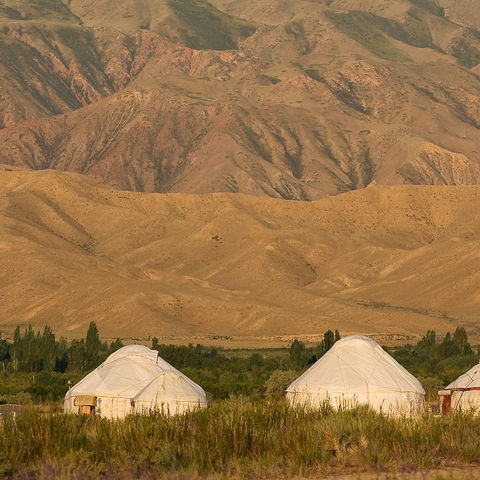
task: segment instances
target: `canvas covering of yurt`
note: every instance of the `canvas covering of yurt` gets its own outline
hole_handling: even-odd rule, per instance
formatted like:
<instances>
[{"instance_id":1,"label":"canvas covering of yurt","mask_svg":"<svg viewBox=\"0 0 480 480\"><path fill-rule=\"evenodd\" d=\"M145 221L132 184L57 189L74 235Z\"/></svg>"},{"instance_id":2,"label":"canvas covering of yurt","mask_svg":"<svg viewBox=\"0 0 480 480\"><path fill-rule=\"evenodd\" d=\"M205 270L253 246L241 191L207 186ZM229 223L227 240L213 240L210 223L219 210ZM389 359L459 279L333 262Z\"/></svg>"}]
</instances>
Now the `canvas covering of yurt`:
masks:
<instances>
[{"instance_id":1,"label":"canvas covering of yurt","mask_svg":"<svg viewBox=\"0 0 480 480\"><path fill-rule=\"evenodd\" d=\"M477 364L465 373L460 376L441 391L438 392L442 399L442 413L448 413L449 409L468 411L466 410L474 409L478 410L480 407L480 364Z\"/></svg>"},{"instance_id":2,"label":"canvas covering of yurt","mask_svg":"<svg viewBox=\"0 0 480 480\"><path fill-rule=\"evenodd\" d=\"M64 409L65 413L96 413L109 418L118 418L134 413L145 413L149 411L157 411L169 414L178 414L196 408L203 408L207 406L206 394L203 389L160 357L157 352L142 345L129 345L122 348L112 354L98 367L70 389L65 396Z\"/></svg>"},{"instance_id":3,"label":"canvas covering of yurt","mask_svg":"<svg viewBox=\"0 0 480 480\"><path fill-rule=\"evenodd\" d=\"M363 404L367 404L377 411L397 415L407 415L424 412L425 392L420 382L372 339L361 335L352 335L338 341L311 367L287 388L286 396L292 406L304 406L308 408L318 408L327 403L331 404L334 408L350 408Z\"/></svg>"}]
</instances>

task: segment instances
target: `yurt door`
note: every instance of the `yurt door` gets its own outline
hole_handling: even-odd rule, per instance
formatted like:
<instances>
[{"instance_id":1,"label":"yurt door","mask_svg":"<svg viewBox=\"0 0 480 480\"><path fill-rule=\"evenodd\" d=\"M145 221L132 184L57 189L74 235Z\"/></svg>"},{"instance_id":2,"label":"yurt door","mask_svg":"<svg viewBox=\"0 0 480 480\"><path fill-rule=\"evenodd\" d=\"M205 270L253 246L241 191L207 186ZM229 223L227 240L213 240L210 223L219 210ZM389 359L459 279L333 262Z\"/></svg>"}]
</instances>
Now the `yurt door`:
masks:
<instances>
[{"instance_id":1,"label":"yurt door","mask_svg":"<svg viewBox=\"0 0 480 480\"><path fill-rule=\"evenodd\" d=\"M449 413L451 409L451 393L447 395L444 395L442 398L442 415L445 415Z\"/></svg>"},{"instance_id":2,"label":"yurt door","mask_svg":"<svg viewBox=\"0 0 480 480\"><path fill-rule=\"evenodd\" d=\"M91 414L95 413L95 408L97 404L97 397L90 395L77 395L74 400L74 405L79 407L78 413L83 414Z\"/></svg>"}]
</instances>

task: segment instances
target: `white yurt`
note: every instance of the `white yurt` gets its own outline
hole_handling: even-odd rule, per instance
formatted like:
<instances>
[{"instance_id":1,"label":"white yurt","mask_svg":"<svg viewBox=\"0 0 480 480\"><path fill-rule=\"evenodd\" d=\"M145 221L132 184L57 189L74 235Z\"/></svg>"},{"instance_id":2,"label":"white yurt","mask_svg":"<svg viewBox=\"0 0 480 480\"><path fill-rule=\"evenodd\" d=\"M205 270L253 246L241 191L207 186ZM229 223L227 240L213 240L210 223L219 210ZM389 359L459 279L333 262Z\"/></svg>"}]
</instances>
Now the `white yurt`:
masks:
<instances>
[{"instance_id":1,"label":"white yurt","mask_svg":"<svg viewBox=\"0 0 480 480\"><path fill-rule=\"evenodd\" d=\"M340 340L311 367L287 388L286 396L292 406L302 405L307 407L318 408L327 402L336 408L349 408L362 404L367 404L377 411L397 415L419 413L424 411L425 392L419 381L386 352L373 339L360 335L351 335Z\"/></svg>"},{"instance_id":2,"label":"white yurt","mask_svg":"<svg viewBox=\"0 0 480 480\"><path fill-rule=\"evenodd\" d=\"M442 400L442 413L444 414L448 413L451 409L456 410L462 410L466 411L472 409L480 409L480 364L477 364L465 373L460 376L446 387L442 390L438 392Z\"/></svg>"},{"instance_id":3,"label":"white yurt","mask_svg":"<svg viewBox=\"0 0 480 480\"><path fill-rule=\"evenodd\" d=\"M97 413L105 417L112 418L122 417L134 413L145 413L149 411L161 411L171 414L176 414L197 408L202 408L208 406L204 390L198 385L173 367L160 357L157 352L142 345L129 345L122 348L112 354L98 367L69 390L65 396L64 409L65 413Z\"/></svg>"}]
</instances>

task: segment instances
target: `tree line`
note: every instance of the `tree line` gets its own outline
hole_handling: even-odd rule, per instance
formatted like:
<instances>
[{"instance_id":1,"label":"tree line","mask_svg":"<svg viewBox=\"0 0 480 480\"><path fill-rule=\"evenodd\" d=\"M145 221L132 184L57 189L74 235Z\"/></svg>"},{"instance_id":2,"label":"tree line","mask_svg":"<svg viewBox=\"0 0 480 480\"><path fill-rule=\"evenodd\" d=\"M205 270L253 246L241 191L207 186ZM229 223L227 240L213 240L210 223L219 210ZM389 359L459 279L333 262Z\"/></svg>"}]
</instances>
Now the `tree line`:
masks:
<instances>
[{"instance_id":1,"label":"tree line","mask_svg":"<svg viewBox=\"0 0 480 480\"><path fill-rule=\"evenodd\" d=\"M414 345L409 344L399 347L392 347L387 349L401 365L418 378L429 395L435 397L438 390L452 381L478 362L479 351L474 352L469 342L466 330L462 327L457 327L453 333L448 332L440 339L434 330L428 330L421 340Z\"/></svg>"},{"instance_id":2,"label":"tree line","mask_svg":"<svg viewBox=\"0 0 480 480\"><path fill-rule=\"evenodd\" d=\"M309 347L296 338L287 348L248 350L229 350L201 345L162 345L157 338L153 338L151 348L157 350L160 356L200 385L214 398L225 398L237 394L256 396L267 394L281 394L285 387L331 348L340 338L339 330L327 330L319 344ZM66 390L68 381L76 382L86 373L99 365L112 353L124 345L118 338L109 344L101 341L96 324L91 322L85 337L68 342L63 338L57 339L49 326L37 332L30 326L22 329L17 327L12 341L0 340L0 404L2 395L12 395L23 391L31 394L36 399L61 398ZM427 391L434 397L437 391L479 361L470 344L465 329L459 326L455 331L440 338L430 329L417 344L385 348L391 355L420 380Z\"/></svg>"},{"instance_id":3,"label":"tree line","mask_svg":"<svg viewBox=\"0 0 480 480\"><path fill-rule=\"evenodd\" d=\"M118 338L109 344L101 341L96 323L91 321L85 338L75 339L68 343L64 337L57 340L49 325L44 327L43 332L39 331L35 332L30 324L22 333L21 326L16 326L12 343L4 339L0 340L0 363L3 369L12 372L84 372L96 367L100 363L110 354L124 345Z\"/></svg>"}]
</instances>

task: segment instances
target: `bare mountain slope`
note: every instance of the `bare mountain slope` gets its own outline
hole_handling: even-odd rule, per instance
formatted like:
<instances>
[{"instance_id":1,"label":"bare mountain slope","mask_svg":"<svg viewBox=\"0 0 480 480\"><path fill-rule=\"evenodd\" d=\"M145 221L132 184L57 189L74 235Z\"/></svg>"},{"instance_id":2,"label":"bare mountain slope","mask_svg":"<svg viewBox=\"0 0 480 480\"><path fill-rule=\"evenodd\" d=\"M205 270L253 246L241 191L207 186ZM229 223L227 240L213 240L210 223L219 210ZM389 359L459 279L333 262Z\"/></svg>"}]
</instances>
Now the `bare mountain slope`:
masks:
<instances>
[{"instance_id":1,"label":"bare mountain slope","mask_svg":"<svg viewBox=\"0 0 480 480\"><path fill-rule=\"evenodd\" d=\"M84 173L123 189L153 192L238 192L291 199L316 199L374 184L407 184L466 185L479 183L480 175L480 26L472 1L401 0L394 2L336 0L332 1L216 0L211 3L203 0L135 1L92 0L52 1L46 10L24 0L5 0L0 7L0 162L36 169L52 168Z\"/></svg>"},{"instance_id":2,"label":"bare mountain slope","mask_svg":"<svg viewBox=\"0 0 480 480\"><path fill-rule=\"evenodd\" d=\"M480 238L480 187L373 187L315 202L297 202L229 194L192 195L172 194L146 194L118 191L93 183L88 177L51 171L34 172L3 168L0 173L0 304L2 330L10 330L18 323L51 324L56 331L70 335L84 332L89 321L96 320L105 335L179 337L218 335L275 336L320 334L328 328L339 328L344 334L353 332L408 335L424 333L429 327L441 332L460 323L478 336L480 258L478 254Z\"/></svg>"}]
</instances>

